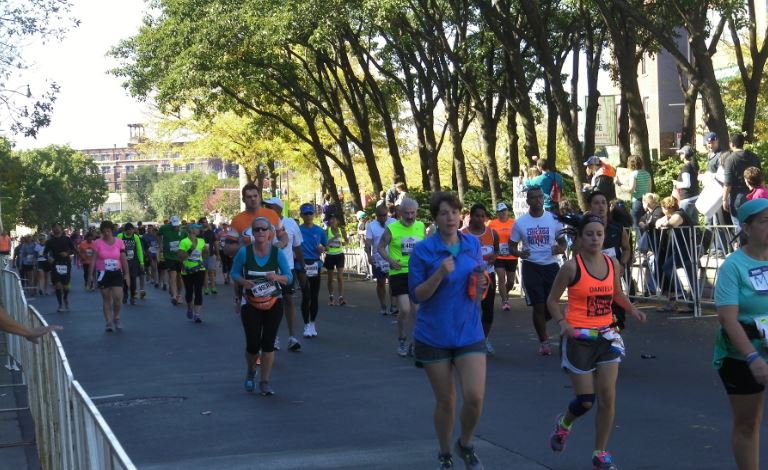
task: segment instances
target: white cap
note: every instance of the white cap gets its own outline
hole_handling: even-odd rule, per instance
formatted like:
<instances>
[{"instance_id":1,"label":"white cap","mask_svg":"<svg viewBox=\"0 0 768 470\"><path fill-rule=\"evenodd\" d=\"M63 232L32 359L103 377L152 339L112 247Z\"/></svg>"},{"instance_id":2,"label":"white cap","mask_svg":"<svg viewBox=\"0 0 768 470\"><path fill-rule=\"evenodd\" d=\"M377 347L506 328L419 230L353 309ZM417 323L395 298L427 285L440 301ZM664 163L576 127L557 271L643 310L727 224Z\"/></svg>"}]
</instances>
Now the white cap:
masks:
<instances>
[{"instance_id":1,"label":"white cap","mask_svg":"<svg viewBox=\"0 0 768 470\"><path fill-rule=\"evenodd\" d=\"M284 209L284 204L282 200L277 197L273 197L263 202L266 204L279 206L281 208L279 209Z\"/></svg>"},{"instance_id":2,"label":"white cap","mask_svg":"<svg viewBox=\"0 0 768 470\"><path fill-rule=\"evenodd\" d=\"M508 206L503 202L501 202L496 205L496 209L497 213L498 211L507 210L508 208Z\"/></svg>"},{"instance_id":3,"label":"white cap","mask_svg":"<svg viewBox=\"0 0 768 470\"><path fill-rule=\"evenodd\" d=\"M170 222L172 226L180 226L181 224L181 222L179 216L173 216L170 218Z\"/></svg>"}]
</instances>

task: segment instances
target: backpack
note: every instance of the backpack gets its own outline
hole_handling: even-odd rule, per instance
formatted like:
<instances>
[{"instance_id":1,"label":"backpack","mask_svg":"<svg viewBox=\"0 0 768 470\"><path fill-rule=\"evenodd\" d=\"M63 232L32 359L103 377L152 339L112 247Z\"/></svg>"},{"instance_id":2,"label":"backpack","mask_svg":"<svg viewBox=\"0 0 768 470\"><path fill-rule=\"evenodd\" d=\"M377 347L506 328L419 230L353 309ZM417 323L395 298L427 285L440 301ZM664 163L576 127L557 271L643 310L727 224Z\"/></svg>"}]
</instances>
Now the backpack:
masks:
<instances>
[{"instance_id":1,"label":"backpack","mask_svg":"<svg viewBox=\"0 0 768 470\"><path fill-rule=\"evenodd\" d=\"M562 196L561 192L561 188L556 179L553 175L553 181L549 196L551 201L556 204L560 202Z\"/></svg>"}]
</instances>

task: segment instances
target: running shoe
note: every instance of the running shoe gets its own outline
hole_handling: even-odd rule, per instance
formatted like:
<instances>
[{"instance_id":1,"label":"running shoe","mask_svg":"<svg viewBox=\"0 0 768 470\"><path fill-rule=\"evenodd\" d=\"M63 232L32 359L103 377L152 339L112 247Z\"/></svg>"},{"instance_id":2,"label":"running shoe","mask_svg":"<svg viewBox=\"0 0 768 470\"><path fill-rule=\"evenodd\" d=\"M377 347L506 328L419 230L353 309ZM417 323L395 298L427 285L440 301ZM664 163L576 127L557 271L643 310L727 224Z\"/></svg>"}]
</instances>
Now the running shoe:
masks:
<instances>
[{"instance_id":1,"label":"running shoe","mask_svg":"<svg viewBox=\"0 0 768 470\"><path fill-rule=\"evenodd\" d=\"M463 461L465 466L465 469L470 470L483 470L484 467L480 460L477 456L475 452L474 446L470 446L466 447L461 444L458 438L454 446L454 450Z\"/></svg>"},{"instance_id":2,"label":"running shoe","mask_svg":"<svg viewBox=\"0 0 768 470\"><path fill-rule=\"evenodd\" d=\"M318 336L318 332L317 331L315 322L310 322L310 333L313 338Z\"/></svg>"},{"instance_id":3,"label":"running shoe","mask_svg":"<svg viewBox=\"0 0 768 470\"><path fill-rule=\"evenodd\" d=\"M389 313L387 308L386 307L382 307L380 310L380 314L383 316L387 316L388 314Z\"/></svg>"},{"instance_id":4,"label":"running shoe","mask_svg":"<svg viewBox=\"0 0 768 470\"><path fill-rule=\"evenodd\" d=\"M218 293L218 292L216 288L212 288L211 291L211 292L213 295L217 295Z\"/></svg>"},{"instance_id":5,"label":"running shoe","mask_svg":"<svg viewBox=\"0 0 768 470\"><path fill-rule=\"evenodd\" d=\"M115 319L114 322L114 326L117 331L118 329L118 331L123 329L123 327L122 323L120 319Z\"/></svg>"},{"instance_id":6,"label":"running shoe","mask_svg":"<svg viewBox=\"0 0 768 470\"><path fill-rule=\"evenodd\" d=\"M502 310L506 311L510 311L511 309L508 301L503 301L502 304Z\"/></svg>"},{"instance_id":7,"label":"running shoe","mask_svg":"<svg viewBox=\"0 0 768 470\"><path fill-rule=\"evenodd\" d=\"M269 383L270 382L264 381L260 381L259 384L260 392L262 396L271 396L275 394L274 390Z\"/></svg>"},{"instance_id":8,"label":"running shoe","mask_svg":"<svg viewBox=\"0 0 768 470\"><path fill-rule=\"evenodd\" d=\"M199 324L203 323L202 322L202 320L200 316L196 314L194 316L194 323Z\"/></svg>"},{"instance_id":9,"label":"running shoe","mask_svg":"<svg viewBox=\"0 0 768 470\"><path fill-rule=\"evenodd\" d=\"M618 470L618 468L613 462L611 454L606 451L598 451L593 455L592 462L593 466L593 470Z\"/></svg>"},{"instance_id":10,"label":"running shoe","mask_svg":"<svg viewBox=\"0 0 768 470\"><path fill-rule=\"evenodd\" d=\"M170 301L174 306L178 305L178 300L174 297L172 297L171 296Z\"/></svg>"},{"instance_id":11,"label":"running shoe","mask_svg":"<svg viewBox=\"0 0 768 470\"><path fill-rule=\"evenodd\" d=\"M543 356L551 356L552 352L550 346L545 342L541 342L538 351L538 353Z\"/></svg>"},{"instance_id":12,"label":"running shoe","mask_svg":"<svg viewBox=\"0 0 768 470\"><path fill-rule=\"evenodd\" d=\"M277 337L275 338L274 347L275 351L280 351L280 342L279 337Z\"/></svg>"},{"instance_id":13,"label":"running shoe","mask_svg":"<svg viewBox=\"0 0 768 470\"><path fill-rule=\"evenodd\" d=\"M328 305L331 306L335 306L336 304L335 299L333 295L330 295L329 298Z\"/></svg>"},{"instance_id":14,"label":"running shoe","mask_svg":"<svg viewBox=\"0 0 768 470\"><path fill-rule=\"evenodd\" d=\"M407 357L408 353L408 347L405 339L399 339L399 343L397 351L397 354L401 357Z\"/></svg>"},{"instance_id":15,"label":"running shoe","mask_svg":"<svg viewBox=\"0 0 768 470\"><path fill-rule=\"evenodd\" d=\"M207 288L203 290L204 295L209 295L210 292L208 288Z\"/></svg>"},{"instance_id":16,"label":"running shoe","mask_svg":"<svg viewBox=\"0 0 768 470\"><path fill-rule=\"evenodd\" d=\"M397 315L399 314L399 310L396 306L392 305L394 306L390 306L390 315Z\"/></svg>"},{"instance_id":17,"label":"running shoe","mask_svg":"<svg viewBox=\"0 0 768 470\"><path fill-rule=\"evenodd\" d=\"M563 452L565 448L567 439L571 431L562 425L562 421L564 417L564 413L560 413L562 414L557 415L553 432L550 436L550 446L553 452Z\"/></svg>"},{"instance_id":18,"label":"running shoe","mask_svg":"<svg viewBox=\"0 0 768 470\"><path fill-rule=\"evenodd\" d=\"M187 319L192 320L193 318L193 311L192 307L188 307L187 310L186 315Z\"/></svg>"},{"instance_id":19,"label":"running shoe","mask_svg":"<svg viewBox=\"0 0 768 470\"><path fill-rule=\"evenodd\" d=\"M304 325L304 330L303 335L305 338L309 338L312 336L311 332L311 328L309 323L308 323Z\"/></svg>"},{"instance_id":20,"label":"running shoe","mask_svg":"<svg viewBox=\"0 0 768 470\"><path fill-rule=\"evenodd\" d=\"M454 468L453 465L452 455L449 453L444 454L440 453L438 456L438 464L437 470L451 470Z\"/></svg>"},{"instance_id":21,"label":"running shoe","mask_svg":"<svg viewBox=\"0 0 768 470\"><path fill-rule=\"evenodd\" d=\"M64 305L59 305L57 309L57 312L64 312L65 310L63 306Z\"/></svg>"},{"instance_id":22,"label":"running shoe","mask_svg":"<svg viewBox=\"0 0 768 470\"><path fill-rule=\"evenodd\" d=\"M344 296L339 296L338 300L337 305L342 306L346 305L346 303L343 297Z\"/></svg>"},{"instance_id":23,"label":"running shoe","mask_svg":"<svg viewBox=\"0 0 768 470\"><path fill-rule=\"evenodd\" d=\"M114 331L112 323L106 323L105 330L105 332L112 332Z\"/></svg>"},{"instance_id":24,"label":"running shoe","mask_svg":"<svg viewBox=\"0 0 768 470\"><path fill-rule=\"evenodd\" d=\"M301 345L299 341L294 337L290 336L288 340L288 344L287 347L289 351L298 351L301 349Z\"/></svg>"},{"instance_id":25,"label":"running shoe","mask_svg":"<svg viewBox=\"0 0 768 470\"><path fill-rule=\"evenodd\" d=\"M140 290L139 295L140 299L144 299L146 296L146 291L144 290Z\"/></svg>"},{"instance_id":26,"label":"running shoe","mask_svg":"<svg viewBox=\"0 0 768 470\"><path fill-rule=\"evenodd\" d=\"M253 392L255 389L255 371L247 371L246 377L244 383L244 387L247 393L248 392Z\"/></svg>"},{"instance_id":27,"label":"running shoe","mask_svg":"<svg viewBox=\"0 0 768 470\"><path fill-rule=\"evenodd\" d=\"M488 338L486 338L485 343L486 353L489 355L493 355L495 354L495 350L493 346Z\"/></svg>"}]
</instances>

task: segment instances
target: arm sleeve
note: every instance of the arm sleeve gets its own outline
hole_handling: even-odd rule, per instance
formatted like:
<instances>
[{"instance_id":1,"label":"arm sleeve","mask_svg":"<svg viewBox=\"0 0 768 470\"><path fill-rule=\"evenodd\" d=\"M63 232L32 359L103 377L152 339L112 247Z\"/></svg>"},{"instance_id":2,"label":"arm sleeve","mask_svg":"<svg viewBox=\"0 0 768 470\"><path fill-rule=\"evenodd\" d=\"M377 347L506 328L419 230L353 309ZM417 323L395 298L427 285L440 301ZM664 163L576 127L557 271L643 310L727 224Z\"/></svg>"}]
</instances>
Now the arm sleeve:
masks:
<instances>
[{"instance_id":1,"label":"arm sleeve","mask_svg":"<svg viewBox=\"0 0 768 470\"><path fill-rule=\"evenodd\" d=\"M718 275L717 283L715 289L715 304L717 307L731 305L739 305L738 295L740 290L738 268L735 262L729 263L727 262L722 266Z\"/></svg>"},{"instance_id":2,"label":"arm sleeve","mask_svg":"<svg viewBox=\"0 0 768 470\"><path fill-rule=\"evenodd\" d=\"M691 177L690 173L686 171L686 172L681 173L680 177L682 181L678 182L677 187L682 189L686 189L691 187Z\"/></svg>"},{"instance_id":3,"label":"arm sleeve","mask_svg":"<svg viewBox=\"0 0 768 470\"><path fill-rule=\"evenodd\" d=\"M230 274L234 282L242 277L242 273L245 262L245 247L241 247L236 254L233 260L232 266Z\"/></svg>"},{"instance_id":4,"label":"arm sleeve","mask_svg":"<svg viewBox=\"0 0 768 470\"><path fill-rule=\"evenodd\" d=\"M278 261L280 269L281 274L287 276L288 280L287 284L290 285L293 280L293 276L292 271L285 256L282 251L278 251Z\"/></svg>"}]
</instances>

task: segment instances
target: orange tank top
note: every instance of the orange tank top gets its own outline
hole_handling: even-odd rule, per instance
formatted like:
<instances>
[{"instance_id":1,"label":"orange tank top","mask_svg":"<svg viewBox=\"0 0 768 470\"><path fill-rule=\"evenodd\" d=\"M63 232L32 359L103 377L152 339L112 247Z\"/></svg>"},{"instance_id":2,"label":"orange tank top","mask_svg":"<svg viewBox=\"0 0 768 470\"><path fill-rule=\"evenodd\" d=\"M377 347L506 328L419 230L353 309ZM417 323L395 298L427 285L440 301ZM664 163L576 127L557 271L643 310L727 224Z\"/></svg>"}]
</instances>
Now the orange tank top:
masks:
<instances>
[{"instance_id":1,"label":"orange tank top","mask_svg":"<svg viewBox=\"0 0 768 470\"><path fill-rule=\"evenodd\" d=\"M576 328L603 328L609 326L613 321L611 305L613 301L614 287L614 270L613 263L608 256L603 254L603 259L608 265L608 270L605 278L601 279L596 278L589 273L584 264L580 254L575 257L578 268L576 280L568 288L568 308L566 320L570 325Z\"/></svg>"},{"instance_id":2,"label":"orange tank top","mask_svg":"<svg viewBox=\"0 0 768 470\"><path fill-rule=\"evenodd\" d=\"M517 257L510 255L509 252L510 237L514 226L515 220L510 217L506 222L502 222L498 219L493 219L488 223L488 227L496 231L499 238L499 251L497 259L506 260L515 260Z\"/></svg>"},{"instance_id":3,"label":"orange tank top","mask_svg":"<svg viewBox=\"0 0 768 470\"><path fill-rule=\"evenodd\" d=\"M484 233L478 236L470 232L468 226L460 230L466 235L472 236L476 237L479 241L484 261L488 264L489 258L493 255L494 251L494 244L493 229L486 227Z\"/></svg>"},{"instance_id":4,"label":"orange tank top","mask_svg":"<svg viewBox=\"0 0 768 470\"><path fill-rule=\"evenodd\" d=\"M1 237L0 235L0 252L10 252L11 247L10 246L10 241L11 241L10 237L6 235L2 235Z\"/></svg>"}]
</instances>

